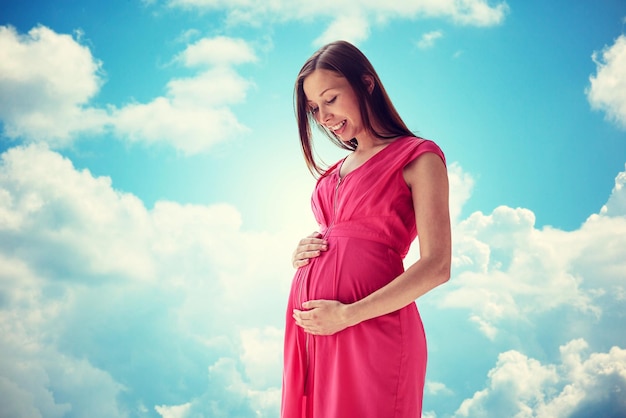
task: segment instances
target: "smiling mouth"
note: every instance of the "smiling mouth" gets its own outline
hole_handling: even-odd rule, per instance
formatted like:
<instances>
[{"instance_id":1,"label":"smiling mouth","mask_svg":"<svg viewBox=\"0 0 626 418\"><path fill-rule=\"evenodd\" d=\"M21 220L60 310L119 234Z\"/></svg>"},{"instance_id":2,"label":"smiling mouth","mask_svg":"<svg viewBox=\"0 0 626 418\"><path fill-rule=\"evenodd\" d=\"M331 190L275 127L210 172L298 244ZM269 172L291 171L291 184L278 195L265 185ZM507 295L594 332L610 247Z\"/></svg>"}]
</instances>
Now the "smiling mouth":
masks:
<instances>
[{"instance_id":1,"label":"smiling mouth","mask_svg":"<svg viewBox=\"0 0 626 418\"><path fill-rule=\"evenodd\" d=\"M343 120L343 121L337 124L337 125L327 127L332 131L336 131L340 129L346 124L346 120Z\"/></svg>"}]
</instances>

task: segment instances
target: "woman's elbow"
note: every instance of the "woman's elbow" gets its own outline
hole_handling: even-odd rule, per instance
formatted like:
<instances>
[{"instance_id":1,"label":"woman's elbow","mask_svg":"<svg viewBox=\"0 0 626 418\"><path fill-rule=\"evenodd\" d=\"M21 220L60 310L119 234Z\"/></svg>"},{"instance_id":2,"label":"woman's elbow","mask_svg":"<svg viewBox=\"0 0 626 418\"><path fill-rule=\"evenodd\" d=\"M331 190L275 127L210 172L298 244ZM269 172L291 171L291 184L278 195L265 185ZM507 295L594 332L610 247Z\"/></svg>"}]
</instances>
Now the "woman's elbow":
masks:
<instances>
[{"instance_id":1,"label":"woman's elbow","mask_svg":"<svg viewBox=\"0 0 626 418\"><path fill-rule=\"evenodd\" d=\"M447 257L442 257L442 260L440 261L436 276L437 276L439 286L440 285L445 283L450 280L451 272L451 259L448 255Z\"/></svg>"},{"instance_id":2,"label":"woman's elbow","mask_svg":"<svg viewBox=\"0 0 626 418\"><path fill-rule=\"evenodd\" d=\"M437 277L438 285L441 285L449 281L450 277L450 271L449 269L446 271L441 271L441 272Z\"/></svg>"}]
</instances>

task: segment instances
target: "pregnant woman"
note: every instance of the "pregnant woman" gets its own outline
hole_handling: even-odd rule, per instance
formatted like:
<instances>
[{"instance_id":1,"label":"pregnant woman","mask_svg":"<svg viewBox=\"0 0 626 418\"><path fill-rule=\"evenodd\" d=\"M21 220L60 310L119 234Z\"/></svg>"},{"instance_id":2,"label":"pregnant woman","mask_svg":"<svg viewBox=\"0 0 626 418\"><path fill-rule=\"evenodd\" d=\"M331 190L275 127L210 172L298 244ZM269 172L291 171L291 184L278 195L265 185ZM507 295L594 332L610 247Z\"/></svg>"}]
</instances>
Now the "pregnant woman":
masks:
<instances>
[{"instance_id":1,"label":"pregnant woman","mask_svg":"<svg viewBox=\"0 0 626 418\"><path fill-rule=\"evenodd\" d=\"M297 268L288 301L285 333L283 387L281 418L420 418L427 357L426 338L415 300L448 279L450 274L451 240L448 201L448 182L444 154L434 142L417 137L407 128L395 109L369 60L354 45L339 41L323 46L302 67L295 85L296 111L301 143L307 165L318 180L312 196L312 210L321 230L300 241L293 255L293 265ZM322 168L314 158L311 125L317 125L336 144L350 151L346 157L328 168ZM416 235L419 242L420 259L405 271L402 261Z\"/></svg>"}]
</instances>

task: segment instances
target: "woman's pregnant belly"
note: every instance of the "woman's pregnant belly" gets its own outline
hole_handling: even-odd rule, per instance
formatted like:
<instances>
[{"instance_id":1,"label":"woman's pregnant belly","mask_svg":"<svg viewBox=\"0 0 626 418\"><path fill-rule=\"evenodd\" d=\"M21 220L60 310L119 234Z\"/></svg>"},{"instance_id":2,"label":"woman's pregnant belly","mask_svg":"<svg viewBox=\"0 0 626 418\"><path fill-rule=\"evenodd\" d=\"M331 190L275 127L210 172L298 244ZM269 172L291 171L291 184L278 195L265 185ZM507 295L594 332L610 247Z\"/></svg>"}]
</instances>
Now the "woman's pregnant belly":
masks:
<instances>
[{"instance_id":1,"label":"woman's pregnant belly","mask_svg":"<svg viewBox=\"0 0 626 418\"><path fill-rule=\"evenodd\" d=\"M359 238L347 237L334 237L332 235L327 238L329 245L328 250L312 261L308 268L305 277L301 277L303 289L300 298L300 302L317 299L337 300L343 303L352 303L363 298L387 284L396 277L403 272L402 260L399 254L387 246L378 242Z\"/></svg>"}]
</instances>

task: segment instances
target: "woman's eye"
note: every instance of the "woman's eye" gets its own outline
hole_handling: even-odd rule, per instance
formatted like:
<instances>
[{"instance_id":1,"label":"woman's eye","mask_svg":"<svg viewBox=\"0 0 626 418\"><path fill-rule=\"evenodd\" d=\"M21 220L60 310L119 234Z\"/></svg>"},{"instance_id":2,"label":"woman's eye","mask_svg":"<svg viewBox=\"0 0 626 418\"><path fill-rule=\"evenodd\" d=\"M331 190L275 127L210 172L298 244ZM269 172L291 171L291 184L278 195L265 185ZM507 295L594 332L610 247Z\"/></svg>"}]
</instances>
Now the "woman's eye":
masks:
<instances>
[{"instance_id":1,"label":"woman's eye","mask_svg":"<svg viewBox=\"0 0 626 418\"><path fill-rule=\"evenodd\" d=\"M334 97L326 102L327 104L331 104L336 101L337 96L334 96Z\"/></svg>"},{"instance_id":2,"label":"woman's eye","mask_svg":"<svg viewBox=\"0 0 626 418\"><path fill-rule=\"evenodd\" d=\"M311 107L310 112L314 115L318 112L319 108L315 107L316 108L312 108Z\"/></svg>"}]
</instances>

